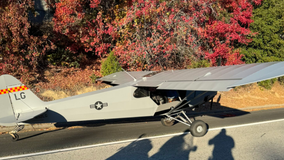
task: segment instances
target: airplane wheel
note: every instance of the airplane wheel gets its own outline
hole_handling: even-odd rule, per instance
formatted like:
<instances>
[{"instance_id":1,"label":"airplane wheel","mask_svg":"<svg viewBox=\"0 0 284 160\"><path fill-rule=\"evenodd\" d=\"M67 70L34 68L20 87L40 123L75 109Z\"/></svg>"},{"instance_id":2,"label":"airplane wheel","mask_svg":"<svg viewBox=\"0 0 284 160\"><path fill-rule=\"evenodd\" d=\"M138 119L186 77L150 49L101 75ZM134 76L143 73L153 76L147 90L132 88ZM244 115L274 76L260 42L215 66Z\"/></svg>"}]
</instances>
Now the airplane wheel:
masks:
<instances>
[{"instance_id":1,"label":"airplane wheel","mask_svg":"<svg viewBox=\"0 0 284 160\"><path fill-rule=\"evenodd\" d=\"M161 121L162 125L166 126L170 127L168 126L173 126L175 121L174 119L165 118L161 118Z\"/></svg>"},{"instance_id":2,"label":"airplane wheel","mask_svg":"<svg viewBox=\"0 0 284 160\"><path fill-rule=\"evenodd\" d=\"M207 132L208 131L208 127L206 123L200 120L197 120L195 121L191 124L190 129L191 134L195 137L200 137L204 136Z\"/></svg>"},{"instance_id":3,"label":"airplane wheel","mask_svg":"<svg viewBox=\"0 0 284 160\"><path fill-rule=\"evenodd\" d=\"M12 141L18 141L19 137L20 136L16 133L12 133L14 134L10 136L12 136Z\"/></svg>"}]
</instances>

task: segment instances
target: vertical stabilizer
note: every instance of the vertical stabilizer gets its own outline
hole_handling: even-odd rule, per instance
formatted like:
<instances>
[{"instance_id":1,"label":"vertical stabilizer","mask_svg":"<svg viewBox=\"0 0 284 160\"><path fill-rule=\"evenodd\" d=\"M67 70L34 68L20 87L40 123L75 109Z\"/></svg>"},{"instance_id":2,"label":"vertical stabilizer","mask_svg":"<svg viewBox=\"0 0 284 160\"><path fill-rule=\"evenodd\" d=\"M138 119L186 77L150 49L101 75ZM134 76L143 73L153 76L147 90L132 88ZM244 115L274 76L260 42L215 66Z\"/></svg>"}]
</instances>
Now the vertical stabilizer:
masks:
<instances>
[{"instance_id":1,"label":"vertical stabilizer","mask_svg":"<svg viewBox=\"0 0 284 160\"><path fill-rule=\"evenodd\" d=\"M0 101L1 99L0 108L1 112L0 113L0 125L11 125L28 120L46 111L44 107L44 102L42 101L27 87L18 80L12 76L8 75L4 75L0 76Z\"/></svg>"},{"instance_id":2,"label":"vertical stabilizer","mask_svg":"<svg viewBox=\"0 0 284 160\"><path fill-rule=\"evenodd\" d=\"M9 97L7 87L6 89L4 77L0 76L0 125L8 126L10 125L14 125L16 124L16 120L14 114L14 112L12 108L11 102Z\"/></svg>"}]
</instances>

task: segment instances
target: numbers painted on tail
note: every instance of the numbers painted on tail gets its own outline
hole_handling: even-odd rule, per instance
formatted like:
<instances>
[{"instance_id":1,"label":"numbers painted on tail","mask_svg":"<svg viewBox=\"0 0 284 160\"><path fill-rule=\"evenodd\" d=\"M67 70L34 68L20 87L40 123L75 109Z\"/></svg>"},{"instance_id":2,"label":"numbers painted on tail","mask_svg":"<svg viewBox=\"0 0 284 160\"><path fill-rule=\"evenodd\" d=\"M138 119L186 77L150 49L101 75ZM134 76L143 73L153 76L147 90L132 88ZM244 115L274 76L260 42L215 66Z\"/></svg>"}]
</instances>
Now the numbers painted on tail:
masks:
<instances>
[{"instance_id":1,"label":"numbers painted on tail","mask_svg":"<svg viewBox=\"0 0 284 160\"><path fill-rule=\"evenodd\" d=\"M26 98L26 96L24 92L19 92L21 93L14 94L16 100L26 99L24 98Z\"/></svg>"}]
</instances>

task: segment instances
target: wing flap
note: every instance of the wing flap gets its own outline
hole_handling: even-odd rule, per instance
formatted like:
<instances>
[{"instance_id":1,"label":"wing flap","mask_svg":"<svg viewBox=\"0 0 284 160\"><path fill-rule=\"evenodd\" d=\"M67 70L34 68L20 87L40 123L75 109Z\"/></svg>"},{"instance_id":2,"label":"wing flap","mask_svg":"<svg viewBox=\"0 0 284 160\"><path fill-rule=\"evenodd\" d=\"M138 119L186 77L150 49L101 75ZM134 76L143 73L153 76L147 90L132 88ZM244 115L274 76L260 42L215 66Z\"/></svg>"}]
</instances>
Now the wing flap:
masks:
<instances>
[{"instance_id":1,"label":"wing flap","mask_svg":"<svg viewBox=\"0 0 284 160\"><path fill-rule=\"evenodd\" d=\"M162 89L181 90L188 90L205 91L227 91L229 90L228 86L233 84L237 82L237 80L228 80L224 81L220 80L221 81L195 81L177 82L165 82L160 85L157 89Z\"/></svg>"}]
</instances>

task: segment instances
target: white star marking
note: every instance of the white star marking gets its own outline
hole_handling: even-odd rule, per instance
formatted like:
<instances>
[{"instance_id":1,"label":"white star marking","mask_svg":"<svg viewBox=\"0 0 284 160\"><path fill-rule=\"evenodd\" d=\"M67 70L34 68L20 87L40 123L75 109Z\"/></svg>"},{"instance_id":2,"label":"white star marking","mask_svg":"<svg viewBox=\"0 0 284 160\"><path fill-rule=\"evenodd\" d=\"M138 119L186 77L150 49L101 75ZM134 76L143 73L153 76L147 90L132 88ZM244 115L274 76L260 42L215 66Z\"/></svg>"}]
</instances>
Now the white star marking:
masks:
<instances>
[{"instance_id":1,"label":"white star marking","mask_svg":"<svg viewBox=\"0 0 284 160\"><path fill-rule=\"evenodd\" d=\"M97 103L96 106L97 109L102 109L102 104L101 103Z\"/></svg>"}]
</instances>

